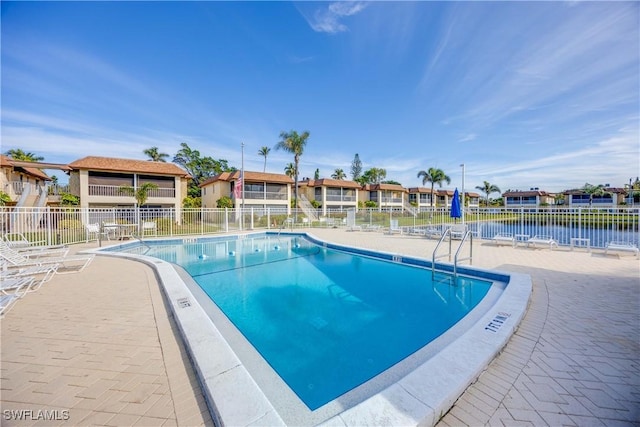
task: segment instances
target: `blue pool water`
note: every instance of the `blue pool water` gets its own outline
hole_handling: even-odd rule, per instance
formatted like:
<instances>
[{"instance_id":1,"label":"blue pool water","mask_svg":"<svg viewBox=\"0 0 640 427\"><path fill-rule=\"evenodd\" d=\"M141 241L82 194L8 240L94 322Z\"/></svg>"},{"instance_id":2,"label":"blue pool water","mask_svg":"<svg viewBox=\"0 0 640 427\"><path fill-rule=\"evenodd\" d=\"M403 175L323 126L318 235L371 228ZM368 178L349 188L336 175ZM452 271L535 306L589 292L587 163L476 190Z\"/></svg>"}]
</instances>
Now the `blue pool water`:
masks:
<instances>
[{"instance_id":1,"label":"blue pool water","mask_svg":"<svg viewBox=\"0 0 640 427\"><path fill-rule=\"evenodd\" d=\"M454 283L451 278L439 275L433 282L431 270L321 247L300 236L258 235L241 239L200 241L191 243L160 244L135 248L130 251L157 257L181 265L287 384L312 411L370 379L412 354L439 336L461 319L483 299L492 284L488 281L461 277Z\"/></svg>"}]
</instances>

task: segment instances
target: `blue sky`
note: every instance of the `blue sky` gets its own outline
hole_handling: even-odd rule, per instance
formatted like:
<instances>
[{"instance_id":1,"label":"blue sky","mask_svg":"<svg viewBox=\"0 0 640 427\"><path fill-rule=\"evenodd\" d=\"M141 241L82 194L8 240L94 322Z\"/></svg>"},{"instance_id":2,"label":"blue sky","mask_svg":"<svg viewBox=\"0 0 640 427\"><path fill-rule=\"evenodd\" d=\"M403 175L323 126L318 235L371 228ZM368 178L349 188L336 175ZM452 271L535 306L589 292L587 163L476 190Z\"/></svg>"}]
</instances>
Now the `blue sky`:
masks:
<instances>
[{"instance_id":1,"label":"blue sky","mask_svg":"<svg viewBox=\"0 0 640 427\"><path fill-rule=\"evenodd\" d=\"M421 185L417 171L440 167L453 179L448 188L461 187L462 162L465 166L465 188L470 189L486 180L504 190L537 187L553 192L582 186L586 182L620 187L640 174L640 4L635 2L103 2L1 2L2 153L15 147L44 156L46 161L65 163L89 155L146 159L142 150L154 146L173 157L182 141L209 157L228 159L230 166L241 167L241 142L245 142L244 169L262 171L264 158L257 154L261 146L273 148L267 160L267 171L282 173L293 156L274 149L281 131L310 131L310 137L301 160L300 175L329 177L337 167L348 173L357 152L365 168L386 168L388 177L408 187Z\"/></svg>"}]
</instances>

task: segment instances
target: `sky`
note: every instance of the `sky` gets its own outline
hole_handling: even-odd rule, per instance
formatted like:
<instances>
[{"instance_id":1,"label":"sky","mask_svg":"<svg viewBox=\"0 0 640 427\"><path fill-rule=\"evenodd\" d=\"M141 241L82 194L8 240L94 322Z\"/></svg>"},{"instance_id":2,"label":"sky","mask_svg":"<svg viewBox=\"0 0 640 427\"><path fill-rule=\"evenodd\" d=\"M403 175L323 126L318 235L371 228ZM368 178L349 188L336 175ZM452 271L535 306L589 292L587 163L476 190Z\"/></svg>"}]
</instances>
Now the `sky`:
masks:
<instances>
[{"instance_id":1,"label":"sky","mask_svg":"<svg viewBox=\"0 0 640 427\"><path fill-rule=\"evenodd\" d=\"M265 159L257 153L263 145L272 149L266 160L266 172L282 173L294 156L275 147L283 131L311 132L300 161L300 177L312 177L317 169L327 179L340 167L351 179L351 164L357 152L365 170L374 167L386 169L387 178L408 187L423 186L417 172L433 167L442 169L452 180L442 188L461 188L463 175L467 191L488 181L504 191L537 187L552 192L581 187L586 183L623 187L640 174L640 2L281 2L1 2L1 151L17 148L43 156L47 162L68 163L88 155L148 159L142 151L154 146L173 157L183 142L203 155L226 160L237 169L263 171ZM48 171L66 181L64 173Z\"/></svg>"}]
</instances>

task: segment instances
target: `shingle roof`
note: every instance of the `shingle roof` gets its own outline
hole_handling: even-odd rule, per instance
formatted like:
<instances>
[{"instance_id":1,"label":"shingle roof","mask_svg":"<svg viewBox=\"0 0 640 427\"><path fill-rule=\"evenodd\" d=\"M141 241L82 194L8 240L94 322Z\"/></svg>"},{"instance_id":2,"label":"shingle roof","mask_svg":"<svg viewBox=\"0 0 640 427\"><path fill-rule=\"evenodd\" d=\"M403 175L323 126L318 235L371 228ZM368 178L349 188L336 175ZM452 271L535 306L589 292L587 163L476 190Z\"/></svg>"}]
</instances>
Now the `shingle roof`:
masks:
<instances>
[{"instance_id":1,"label":"shingle roof","mask_svg":"<svg viewBox=\"0 0 640 427\"><path fill-rule=\"evenodd\" d=\"M286 175L273 173L267 173L248 171L244 171L244 177L245 181L292 184L294 183L293 179ZM224 172L208 179L198 186L202 187L217 181L224 181L228 182L237 180L240 176L241 171L235 171L231 172Z\"/></svg>"},{"instance_id":2,"label":"shingle roof","mask_svg":"<svg viewBox=\"0 0 640 427\"><path fill-rule=\"evenodd\" d=\"M379 184L369 184L365 185L365 190L369 191L386 190L392 190L405 192L409 191L407 189L400 185L394 184L387 184L381 183Z\"/></svg>"},{"instance_id":3,"label":"shingle roof","mask_svg":"<svg viewBox=\"0 0 640 427\"><path fill-rule=\"evenodd\" d=\"M17 169L21 169L25 173L40 179L47 180L52 180L46 173L39 169L34 167L14 166L11 158L4 155L0 155L0 166L5 167L11 167Z\"/></svg>"},{"instance_id":4,"label":"shingle roof","mask_svg":"<svg viewBox=\"0 0 640 427\"><path fill-rule=\"evenodd\" d=\"M545 191L537 190L529 190L527 191L509 191L502 194L503 197L512 197L517 196L521 197L540 196L552 196L554 195Z\"/></svg>"},{"instance_id":5,"label":"shingle roof","mask_svg":"<svg viewBox=\"0 0 640 427\"><path fill-rule=\"evenodd\" d=\"M145 173L164 175L182 176L190 179L190 175L183 169L177 165L172 163L158 162L143 160L127 159L106 157L88 156L77 160L68 165L73 169L104 170L122 172Z\"/></svg>"},{"instance_id":6,"label":"shingle roof","mask_svg":"<svg viewBox=\"0 0 640 427\"><path fill-rule=\"evenodd\" d=\"M347 180L340 180L324 178L322 179L303 181L298 184L302 185L306 185L310 187L326 186L329 187L356 188L359 189L363 186L355 181Z\"/></svg>"}]
</instances>

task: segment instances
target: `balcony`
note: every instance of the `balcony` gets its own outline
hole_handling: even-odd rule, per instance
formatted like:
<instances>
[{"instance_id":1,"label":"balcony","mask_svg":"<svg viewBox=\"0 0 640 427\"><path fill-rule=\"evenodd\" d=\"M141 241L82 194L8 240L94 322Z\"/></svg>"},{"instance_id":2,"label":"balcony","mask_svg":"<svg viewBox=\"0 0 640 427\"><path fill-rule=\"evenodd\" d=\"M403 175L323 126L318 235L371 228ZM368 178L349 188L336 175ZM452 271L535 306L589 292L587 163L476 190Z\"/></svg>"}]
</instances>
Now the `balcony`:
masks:
<instances>
[{"instance_id":1,"label":"balcony","mask_svg":"<svg viewBox=\"0 0 640 427\"><path fill-rule=\"evenodd\" d=\"M355 202L357 197L353 196L349 196L331 195L327 195L326 197L326 201L329 202Z\"/></svg>"},{"instance_id":2,"label":"balcony","mask_svg":"<svg viewBox=\"0 0 640 427\"><path fill-rule=\"evenodd\" d=\"M122 191L121 186L103 185L89 185L88 188L90 196L113 197L119 197L128 196L130 195ZM175 198L175 188L157 188L149 190L147 194L149 198Z\"/></svg>"},{"instance_id":3,"label":"balcony","mask_svg":"<svg viewBox=\"0 0 640 427\"><path fill-rule=\"evenodd\" d=\"M245 200L287 200L287 192L276 192L254 191L245 191L244 196ZM242 194L237 198L242 200Z\"/></svg>"}]
</instances>

